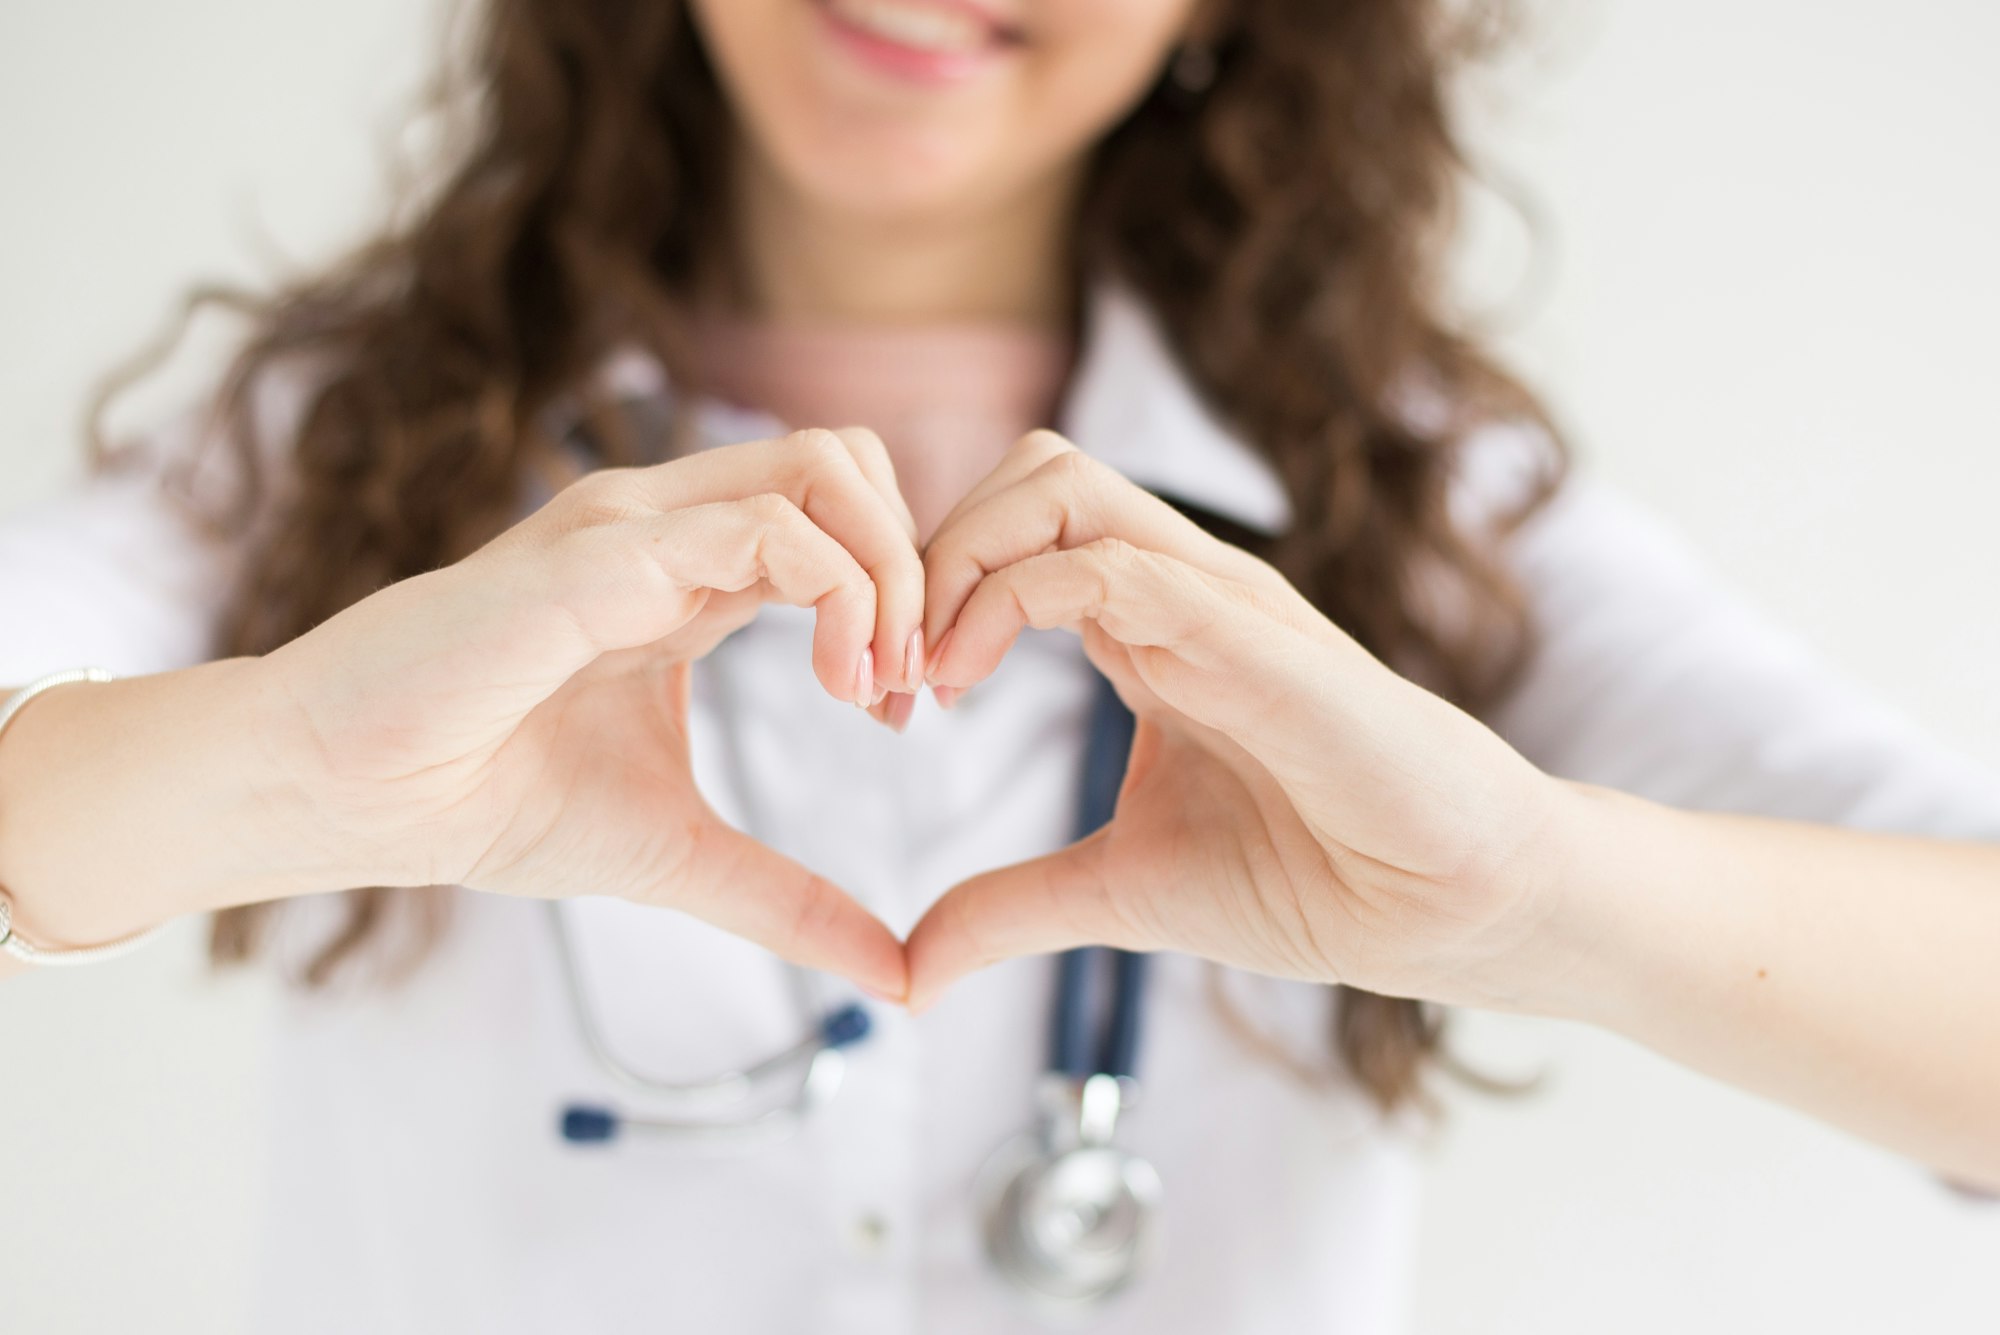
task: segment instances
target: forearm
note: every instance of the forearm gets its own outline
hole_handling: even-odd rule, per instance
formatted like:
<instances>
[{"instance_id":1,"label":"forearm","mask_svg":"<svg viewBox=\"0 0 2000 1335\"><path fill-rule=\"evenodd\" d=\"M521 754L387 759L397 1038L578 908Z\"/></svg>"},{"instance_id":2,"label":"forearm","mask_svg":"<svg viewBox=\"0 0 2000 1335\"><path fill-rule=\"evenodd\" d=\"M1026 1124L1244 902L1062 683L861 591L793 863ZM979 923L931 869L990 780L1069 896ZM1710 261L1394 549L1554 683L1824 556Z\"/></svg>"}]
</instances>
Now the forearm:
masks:
<instances>
[{"instance_id":1,"label":"forearm","mask_svg":"<svg viewBox=\"0 0 2000 1335\"><path fill-rule=\"evenodd\" d=\"M2000 1187L2000 848L1875 834L1775 820L1680 811L1600 789L1571 787L1573 823L1547 934L1557 945L1541 983L1520 993L1522 1007L1589 1021L1614 1029L1694 1068L1781 1101L1925 1161L1947 1175L1973 1185Z\"/></svg>"},{"instance_id":2,"label":"forearm","mask_svg":"<svg viewBox=\"0 0 2000 1335\"><path fill-rule=\"evenodd\" d=\"M29 700L0 737L0 884L13 898L17 930L40 945L63 947L106 941L183 914L340 887L343 879L273 744L265 716L272 706L269 683L254 658L230 658L180 671L54 688Z\"/></svg>"}]
</instances>

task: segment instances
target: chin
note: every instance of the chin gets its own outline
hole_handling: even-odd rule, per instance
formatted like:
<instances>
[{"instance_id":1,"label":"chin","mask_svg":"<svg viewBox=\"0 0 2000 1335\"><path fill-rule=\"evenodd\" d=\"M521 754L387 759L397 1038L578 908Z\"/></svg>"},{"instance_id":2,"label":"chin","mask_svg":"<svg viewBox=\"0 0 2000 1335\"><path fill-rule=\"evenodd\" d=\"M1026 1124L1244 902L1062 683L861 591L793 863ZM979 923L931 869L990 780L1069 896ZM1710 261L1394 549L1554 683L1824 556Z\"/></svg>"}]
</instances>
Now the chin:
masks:
<instances>
[{"instance_id":1,"label":"chin","mask_svg":"<svg viewBox=\"0 0 2000 1335\"><path fill-rule=\"evenodd\" d=\"M708 42L757 150L788 191L845 214L884 217L945 214L1005 195L1034 154L1036 89L1042 61L1020 32L994 21L957 34L968 50L903 48L865 33L858 37L841 15L871 12L869 5L899 5L964 18L969 0L706 0Z\"/></svg>"},{"instance_id":2,"label":"chin","mask_svg":"<svg viewBox=\"0 0 2000 1335\"><path fill-rule=\"evenodd\" d=\"M994 193L995 173L971 154L934 143L912 144L903 139L879 144L848 139L817 154L805 154L778 166L787 187L811 203L844 216L873 218L887 225L898 219L940 218L980 207Z\"/></svg>"}]
</instances>

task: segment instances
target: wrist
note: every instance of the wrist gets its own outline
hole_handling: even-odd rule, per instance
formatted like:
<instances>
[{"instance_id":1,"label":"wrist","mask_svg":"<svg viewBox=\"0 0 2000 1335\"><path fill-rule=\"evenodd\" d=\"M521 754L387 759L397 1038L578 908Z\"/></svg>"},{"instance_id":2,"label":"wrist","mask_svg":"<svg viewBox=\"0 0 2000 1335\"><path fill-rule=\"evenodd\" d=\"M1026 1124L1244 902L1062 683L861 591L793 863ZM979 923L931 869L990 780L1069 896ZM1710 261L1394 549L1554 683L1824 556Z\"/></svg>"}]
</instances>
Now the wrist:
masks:
<instances>
[{"instance_id":1,"label":"wrist","mask_svg":"<svg viewBox=\"0 0 2000 1335\"><path fill-rule=\"evenodd\" d=\"M53 948L87 945L133 932L183 914L350 885L330 854L336 843L320 836L304 789L274 751L268 727L273 693L259 658L221 659L183 670L51 689L28 702L0 739L0 883L9 889L23 933Z\"/></svg>"},{"instance_id":2,"label":"wrist","mask_svg":"<svg viewBox=\"0 0 2000 1335\"><path fill-rule=\"evenodd\" d=\"M1700 854L1694 824L1702 818L1607 788L1557 780L1552 814L1537 862L1534 900L1540 909L1521 949L1509 961L1504 983L1494 988L1493 1008L1584 1022L1622 1032L1633 1032L1645 1007L1692 984L1675 974L1679 964L1701 950L1697 899L1710 875L1700 866L1683 864Z\"/></svg>"}]
</instances>

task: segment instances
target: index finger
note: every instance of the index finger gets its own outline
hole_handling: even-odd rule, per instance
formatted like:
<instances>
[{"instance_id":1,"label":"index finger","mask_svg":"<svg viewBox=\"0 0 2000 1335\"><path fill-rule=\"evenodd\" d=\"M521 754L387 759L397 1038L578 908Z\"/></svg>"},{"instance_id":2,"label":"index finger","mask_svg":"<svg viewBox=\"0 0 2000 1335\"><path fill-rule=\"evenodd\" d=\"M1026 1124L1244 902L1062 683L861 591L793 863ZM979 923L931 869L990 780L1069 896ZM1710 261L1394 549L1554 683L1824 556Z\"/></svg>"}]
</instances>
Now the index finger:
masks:
<instances>
[{"instance_id":1,"label":"index finger","mask_svg":"<svg viewBox=\"0 0 2000 1335\"><path fill-rule=\"evenodd\" d=\"M887 456L875 434L863 428L809 429L770 439L718 447L656 465L630 470L626 479L643 501L662 510L771 492L785 497L853 556L877 587L870 651L878 682L920 685L921 651L915 671L908 671L912 646L921 629L923 573L907 508L901 504Z\"/></svg>"},{"instance_id":2,"label":"index finger","mask_svg":"<svg viewBox=\"0 0 2000 1335\"><path fill-rule=\"evenodd\" d=\"M943 525L925 550L926 640L935 646L956 622L967 600L986 576L1034 555L1079 547L1110 538L1172 558L1219 578L1261 585L1276 573L1251 554L1216 539L1172 506L1072 446L1049 454L1010 484L996 488Z\"/></svg>"}]
</instances>

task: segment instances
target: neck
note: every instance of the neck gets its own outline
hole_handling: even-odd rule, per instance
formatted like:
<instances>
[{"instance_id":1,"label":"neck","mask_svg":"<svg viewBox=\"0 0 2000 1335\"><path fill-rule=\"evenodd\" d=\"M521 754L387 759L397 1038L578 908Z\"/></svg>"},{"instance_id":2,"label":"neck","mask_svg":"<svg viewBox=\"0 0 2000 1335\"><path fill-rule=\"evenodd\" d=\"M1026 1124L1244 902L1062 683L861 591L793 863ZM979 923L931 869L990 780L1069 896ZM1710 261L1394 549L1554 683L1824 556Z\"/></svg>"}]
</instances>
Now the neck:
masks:
<instances>
[{"instance_id":1,"label":"neck","mask_svg":"<svg viewBox=\"0 0 2000 1335\"><path fill-rule=\"evenodd\" d=\"M792 192L754 152L740 154L734 196L741 290L735 300L752 314L774 321L857 321L906 324L964 320L1003 320L1052 329L1062 329L1072 314L1067 249L1074 186L1070 180L1053 181L979 212L888 220L818 206Z\"/></svg>"}]
</instances>

